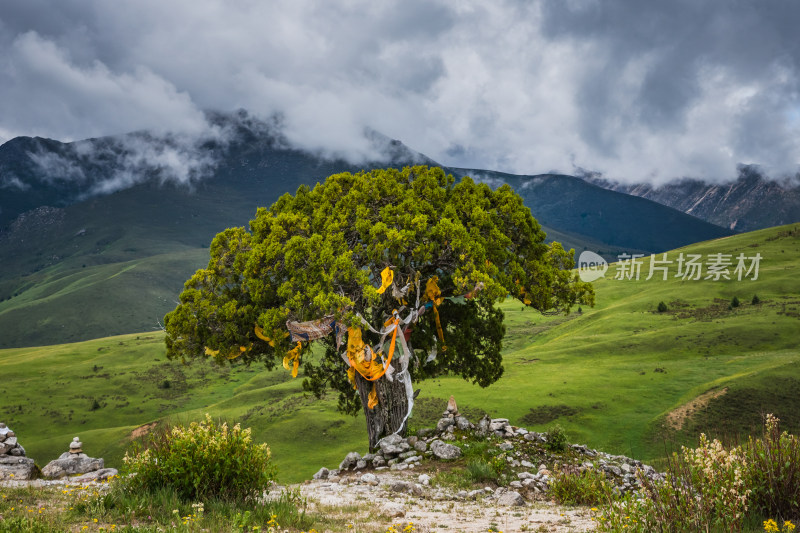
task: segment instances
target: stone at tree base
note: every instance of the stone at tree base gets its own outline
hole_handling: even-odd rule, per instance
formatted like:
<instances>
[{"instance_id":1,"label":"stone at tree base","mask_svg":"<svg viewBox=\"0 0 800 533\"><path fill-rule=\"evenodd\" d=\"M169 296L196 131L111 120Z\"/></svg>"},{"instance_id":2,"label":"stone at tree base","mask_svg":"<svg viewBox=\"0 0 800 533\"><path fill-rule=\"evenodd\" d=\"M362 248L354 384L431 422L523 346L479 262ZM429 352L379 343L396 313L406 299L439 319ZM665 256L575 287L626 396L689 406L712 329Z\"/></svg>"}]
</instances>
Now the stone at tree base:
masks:
<instances>
[{"instance_id":1,"label":"stone at tree base","mask_svg":"<svg viewBox=\"0 0 800 533\"><path fill-rule=\"evenodd\" d=\"M322 467L318 472L313 475L313 479L317 480L322 479L327 479L329 475L329 469L325 467Z\"/></svg>"},{"instance_id":2,"label":"stone at tree base","mask_svg":"<svg viewBox=\"0 0 800 533\"><path fill-rule=\"evenodd\" d=\"M357 452L349 452L339 466L339 470L347 470L355 467L358 462L362 459L360 454Z\"/></svg>"},{"instance_id":3,"label":"stone at tree base","mask_svg":"<svg viewBox=\"0 0 800 533\"><path fill-rule=\"evenodd\" d=\"M462 455L461 449L451 444L448 444L440 440L435 440L430 445L430 449L437 458L445 460L456 459Z\"/></svg>"}]
</instances>

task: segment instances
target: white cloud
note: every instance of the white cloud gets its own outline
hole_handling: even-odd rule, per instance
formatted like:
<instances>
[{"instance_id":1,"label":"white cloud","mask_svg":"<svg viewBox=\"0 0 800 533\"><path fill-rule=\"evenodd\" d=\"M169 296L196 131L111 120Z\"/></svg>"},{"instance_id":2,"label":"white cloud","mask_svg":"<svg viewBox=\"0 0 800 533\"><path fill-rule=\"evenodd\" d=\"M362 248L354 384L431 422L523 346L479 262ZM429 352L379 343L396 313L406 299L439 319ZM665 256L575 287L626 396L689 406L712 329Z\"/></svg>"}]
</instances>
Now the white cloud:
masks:
<instances>
[{"instance_id":1,"label":"white cloud","mask_svg":"<svg viewBox=\"0 0 800 533\"><path fill-rule=\"evenodd\" d=\"M800 8L786 3L769 10L749 5L706 2L644 5L633 0L502 2L408 0L390 3L355 0L335 4L298 0L269 2L173 1L144 0L134 3L62 0L53 11L45 0L31 1L4 12L0 34L0 140L16 133L72 139L144 129L198 134L206 127L201 110L244 108L260 116L283 114L287 138L297 146L358 160L375 155L363 127L372 127L446 164L534 174L554 170L570 173L578 166L622 181L661 181L687 176L719 180L735 178L737 163L757 162L776 176L796 171L800 162L797 110L800 106L800 48L793 22L800 16ZM173 158L176 175L189 175L177 156Z\"/></svg>"}]
</instances>

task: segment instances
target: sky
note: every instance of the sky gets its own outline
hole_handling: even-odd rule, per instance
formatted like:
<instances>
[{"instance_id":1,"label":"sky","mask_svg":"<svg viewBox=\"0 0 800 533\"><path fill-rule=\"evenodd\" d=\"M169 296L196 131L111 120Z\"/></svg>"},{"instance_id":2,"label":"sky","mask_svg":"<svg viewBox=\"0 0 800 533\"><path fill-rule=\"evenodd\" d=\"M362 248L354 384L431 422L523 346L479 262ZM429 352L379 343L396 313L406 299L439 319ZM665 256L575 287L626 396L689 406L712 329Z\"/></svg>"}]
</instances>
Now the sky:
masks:
<instances>
[{"instance_id":1,"label":"sky","mask_svg":"<svg viewBox=\"0 0 800 533\"><path fill-rule=\"evenodd\" d=\"M0 0L0 143L22 134L68 141L145 129L199 139L216 134L205 120L204 110L234 111L242 108L261 118L280 114L288 140L298 147L359 159L370 152L363 128L370 127L446 165L527 174L597 172L611 180L660 184L683 176L723 182L735 178L738 164L758 164L771 178L797 174L800 167L800 2L789 0L686 0L647 2L639 0L401 1L213 0Z\"/></svg>"}]
</instances>

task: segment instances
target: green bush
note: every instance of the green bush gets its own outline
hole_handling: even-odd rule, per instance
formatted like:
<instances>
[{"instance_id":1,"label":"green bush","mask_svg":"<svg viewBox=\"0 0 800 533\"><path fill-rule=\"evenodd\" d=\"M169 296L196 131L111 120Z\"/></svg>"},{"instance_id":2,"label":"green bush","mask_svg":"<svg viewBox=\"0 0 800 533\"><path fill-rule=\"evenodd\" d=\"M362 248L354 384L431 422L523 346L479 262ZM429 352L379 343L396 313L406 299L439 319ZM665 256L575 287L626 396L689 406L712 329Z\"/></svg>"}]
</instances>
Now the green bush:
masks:
<instances>
[{"instance_id":1,"label":"green bush","mask_svg":"<svg viewBox=\"0 0 800 533\"><path fill-rule=\"evenodd\" d=\"M225 500L241 500L263 493L274 478L275 470L270 461L270 450L266 444L253 444L249 428L242 430L238 423L230 429L226 423L215 423L207 414L204 422L193 422L188 426L178 425L148 434L144 444L136 444L123 460L129 472L137 474L127 479L128 490L139 490L156 491L164 487L172 489L184 500L202 501L207 498L217 498Z\"/></svg>"},{"instance_id":2,"label":"green bush","mask_svg":"<svg viewBox=\"0 0 800 533\"><path fill-rule=\"evenodd\" d=\"M552 451L562 451L566 450L568 437L563 428L559 424L555 424L547 433L547 438L546 447Z\"/></svg>"},{"instance_id":3,"label":"green bush","mask_svg":"<svg viewBox=\"0 0 800 533\"><path fill-rule=\"evenodd\" d=\"M800 440L796 437L779 431L777 417L767 415L763 438L749 440L744 446L725 449L717 439L710 442L701 434L700 446L695 449L683 448L682 453L673 455L669 462L665 481L655 481L639 474L642 490L640 495L626 497L609 505L595 516L599 531L615 532L686 531L740 531L744 528L751 530L753 524L762 523L767 532L790 531L796 526L788 519L800 520ZM782 528L775 519L784 521Z\"/></svg>"},{"instance_id":4,"label":"green bush","mask_svg":"<svg viewBox=\"0 0 800 533\"><path fill-rule=\"evenodd\" d=\"M785 432L781 433L779 429L779 419L768 413L766 420L763 437L759 439L750 438L748 443L744 447L746 459L746 476L748 488L752 491L749 497L751 510L767 517L776 517L800 519L800 439Z\"/></svg>"},{"instance_id":5,"label":"green bush","mask_svg":"<svg viewBox=\"0 0 800 533\"><path fill-rule=\"evenodd\" d=\"M549 484L552 497L559 503L563 505L595 505L608 502L614 498L612 484L606 481L605 475L600 471L593 469L587 469L580 472L574 469L556 469Z\"/></svg>"},{"instance_id":6,"label":"green bush","mask_svg":"<svg viewBox=\"0 0 800 533\"><path fill-rule=\"evenodd\" d=\"M753 299L752 297L751 303L752 305L756 305L760 303L761 300L760 299L757 294L754 294Z\"/></svg>"},{"instance_id":7,"label":"green bush","mask_svg":"<svg viewBox=\"0 0 800 533\"><path fill-rule=\"evenodd\" d=\"M659 313L661 313L666 312L668 309L667 305L662 301L658 303L657 309Z\"/></svg>"},{"instance_id":8,"label":"green bush","mask_svg":"<svg viewBox=\"0 0 800 533\"><path fill-rule=\"evenodd\" d=\"M739 297L734 296L732 300L730 305L732 308L736 308L740 306L740 302L738 298Z\"/></svg>"},{"instance_id":9,"label":"green bush","mask_svg":"<svg viewBox=\"0 0 800 533\"><path fill-rule=\"evenodd\" d=\"M491 462L488 462L482 459L473 459L468 462L466 466L467 474L472 483L477 483L481 484L489 482L496 483L500 480L500 475Z\"/></svg>"}]
</instances>

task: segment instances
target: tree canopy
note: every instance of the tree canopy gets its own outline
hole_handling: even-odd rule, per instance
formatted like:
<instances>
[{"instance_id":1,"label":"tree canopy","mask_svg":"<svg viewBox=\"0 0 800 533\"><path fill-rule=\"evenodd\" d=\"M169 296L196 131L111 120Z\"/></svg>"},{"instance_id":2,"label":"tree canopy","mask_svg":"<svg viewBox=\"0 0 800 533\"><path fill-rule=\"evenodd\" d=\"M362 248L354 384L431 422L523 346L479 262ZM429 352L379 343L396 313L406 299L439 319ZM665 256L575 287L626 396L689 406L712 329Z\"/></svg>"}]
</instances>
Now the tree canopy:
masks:
<instances>
[{"instance_id":1,"label":"tree canopy","mask_svg":"<svg viewBox=\"0 0 800 533\"><path fill-rule=\"evenodd\" d=\"M385 369L396 341L412 356L406 370L414 381L450 372L485 387L502 376L503 312L494 305L508 296L536 309L567 311L574 303L594 303L591 285L581 282L573 271L575 254L557 243L545 244L545 234L520 197L507 184L495 190L466 177L458 183L440 168L416 167L335 174L312 189L302 185L294 196L285 194L269 208L259 208L249 228L230 228L217 235L211 244L209 264L187 280L177 308L165 317L167 352L173 358L213 357L219 361L262 361L271 369L280 361L295 372L302 366L305 376L304 387L320 396L328 386L339 392L339 408L353 414L363 407L367 417L368 377L357 364L359 377L347 372L357 335L376 349L366 360L380 358ZM324 332L317 338L326 347L323 357L309 357L310 343L296 342L304 337L288 326L322 319ZM395 323L397 340L387 338ZM392 395L387 392L377 399L382 403ZM399 429L391 426L383 434Z\"/></svg>"}]
</instances>

